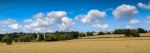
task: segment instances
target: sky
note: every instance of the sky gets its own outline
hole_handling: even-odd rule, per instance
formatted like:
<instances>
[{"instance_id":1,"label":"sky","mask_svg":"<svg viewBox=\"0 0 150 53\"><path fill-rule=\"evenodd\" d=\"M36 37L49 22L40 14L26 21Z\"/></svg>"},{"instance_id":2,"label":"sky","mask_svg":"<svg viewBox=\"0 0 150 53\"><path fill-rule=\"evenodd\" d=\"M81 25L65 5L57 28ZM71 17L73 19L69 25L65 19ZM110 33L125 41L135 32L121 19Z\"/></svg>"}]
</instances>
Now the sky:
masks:
<instances>
[{"instance_id":1,"label":"sky","mask_svg":"<svg viewBox=\"0 0 150 53\"><path fill-rule=\"evenodd\" d=\"M64 31L78 31L82 32L93 31L99 32L100 31L112 31L116 29L129 28L134 29L139 28L143 28L149 30L150 30L150 0L0 0L0 33L20 32L45 32Z\"/></svg>"}]
</instances>

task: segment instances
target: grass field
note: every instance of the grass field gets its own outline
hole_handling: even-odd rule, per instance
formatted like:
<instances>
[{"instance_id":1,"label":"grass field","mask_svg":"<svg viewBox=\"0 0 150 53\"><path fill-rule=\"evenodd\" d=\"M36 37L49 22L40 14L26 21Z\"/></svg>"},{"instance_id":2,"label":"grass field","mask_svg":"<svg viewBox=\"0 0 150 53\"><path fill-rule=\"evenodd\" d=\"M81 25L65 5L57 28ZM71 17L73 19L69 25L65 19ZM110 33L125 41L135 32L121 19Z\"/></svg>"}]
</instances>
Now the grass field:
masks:
<instances>
[{"instance_id":1,"label":"grass field","mask_svg":"<svg viewBox=\"0 0 150 53\"><path fill-rule=\"evenodd\" d=\"M98 36L87 37L83 37L78 39L63 41L51 42L36 42L20 43L13 43L13 45L5 45L4 43L0 43L0 53L150 53L150 37L146 36L149 35L150 35L150 34L143 34L142 33L143 37L137 37L123 38L120 34L119 36L115 35Z\"/></svg>"}]
</instances>

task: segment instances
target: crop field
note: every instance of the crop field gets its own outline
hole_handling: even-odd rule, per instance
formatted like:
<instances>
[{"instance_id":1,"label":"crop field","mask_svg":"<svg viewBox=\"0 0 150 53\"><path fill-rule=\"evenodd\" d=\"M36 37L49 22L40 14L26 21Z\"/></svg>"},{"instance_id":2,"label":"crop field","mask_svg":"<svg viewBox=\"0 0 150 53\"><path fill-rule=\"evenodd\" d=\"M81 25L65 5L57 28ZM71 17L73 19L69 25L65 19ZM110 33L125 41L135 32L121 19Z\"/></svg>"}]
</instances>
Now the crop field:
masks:
<instances>
[{"instance_id":1,"label":"crop field","mask_svg":"<svg viewBox=\"0 0 150 53\"><path fill-rule=\"evenodd\" d=\"M20 42L18 43L16 42L11 45L7 45L4 43L0 43L0 53L150 53L150 38L149 36L150 34L146 33L148 34L142 34L141 33L142 37L123 37L123 35L110 35L98 36L86 37L82 37L78 39L68 40L64 41L48 42Z\"/></svg>"}]
</instances>

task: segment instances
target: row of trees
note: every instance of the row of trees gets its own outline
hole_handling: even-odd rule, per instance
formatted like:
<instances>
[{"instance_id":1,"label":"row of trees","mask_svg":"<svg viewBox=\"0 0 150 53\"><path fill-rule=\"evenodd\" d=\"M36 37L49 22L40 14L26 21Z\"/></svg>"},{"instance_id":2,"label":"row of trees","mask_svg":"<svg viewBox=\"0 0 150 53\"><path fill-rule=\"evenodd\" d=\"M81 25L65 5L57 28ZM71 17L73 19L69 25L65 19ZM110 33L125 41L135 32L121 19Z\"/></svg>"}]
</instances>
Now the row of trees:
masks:
<instances>
[{"instance_id":1,"label":"row of trees","mask_svg":"<svg viewBox=\"0 0 150 53\"><path fill-rule=\"evenodd\" d=\"M25 42L38 41L53 41L66 40L77 39L79 37L80 33L78 32L62 32L48 33L24 33L20 32L22 33L16 33L2 34L0 36L0 42L2 39L2 41L7 43L8 44L12 43L12 41L19 42Z\"/></svg>"},{"instance_id":2,"label":"row of trees","mask_svg":"<svg viewBox=\"0 0 150 53\"><path fill-rule=\"evenodd\" d=\"M125 34L128 29L117 29L112 33L115 34ZM137 28L139 29L132 29L130 30L135 30L139 33L147 33L148 31L141 28Z\"/></svg>"},{"instance_id":3,"label":"row of trees","mask_svg":"<svg viewBox=\"0 0 150 53\"><path fill-rule=\"evenodd\" d=\"M8 44L13 42L11 41L19 42L23 42L38 41L52 41L67 40L76 39L80 37L92 36L97 35L113 34L125 34L125 37L131 37L129 36L135 37L139 37L140 36L139 33L146 33L147 31L141 28L137 28L139 29L117 29L113 32L97 32L99 33L93 32L74 32L76 31L68 32L59 32L57 31L53 33L21 33L23 32L17 33L12 33L4 34L0 34L0 41L6 42Z\"/></svg>"}]
</instances>

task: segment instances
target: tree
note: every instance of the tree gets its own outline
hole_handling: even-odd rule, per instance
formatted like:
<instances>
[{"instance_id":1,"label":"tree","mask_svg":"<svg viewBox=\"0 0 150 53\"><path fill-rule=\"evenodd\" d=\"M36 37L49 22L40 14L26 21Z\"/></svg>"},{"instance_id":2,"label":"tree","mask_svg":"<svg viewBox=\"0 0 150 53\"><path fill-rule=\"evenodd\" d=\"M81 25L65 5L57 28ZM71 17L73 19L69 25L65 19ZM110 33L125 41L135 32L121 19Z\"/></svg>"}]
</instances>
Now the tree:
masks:
<instances>
[{"instance_id":1,"label":"tree","mask_svg":"<svg viewBox=\"0 0 150 53\"><path fill-rule=\"evenodd\" d=\"M138 28L138 32L141 33L146 33L146 31L142 28Z\"/></svg>"},{"instance_id":2,"label":"tree","mask_svg":"<svg viewBox=\"0 0 150 53\"><path fill-rule=\"evenodd\" d=\"M13 39L11 39L13 38L8 35L5 35L2 39L4 43L5 41L7 45L13 44L12 43Z\"/></svg>"},{"instance_id":3,"label":"tree","mask_svg":"<svg viewBox=\"0 0 150 53\"><path fill-rule=\"evenodd\" d=\"M129 36L136 37L140 37L139 32L137 30L131 29L127 29L126 33L125 34L126 37L131 37Z\"/></svg>"},{"instance_id":4,"label":"tree","mask_svg":"<svg viewBox=\"0 0 150 53\"><path fill-rule=\"evenodd\" d=\"M22 35L17 39L21 42L30 42L31 40L31 38L27 35Z\"/></svg>"},{"instance_id":5,"label":"tree","mask_svg":"<svg viewBox=\"0 0 150 53\"><path fill-rule=\"evenodd\" d=\"M87 32L86 35L89 36L93 36L93 32Z\"/></svg>"},{"instance_id":6,"label":"tree","mask_svg":"<svg viewBox=\"0 0 150 53\"><path fill-rule=\"evenodd\" d=\"M104 32L99 32L98 35L104 35Z\"/></svg>"},{"instance_id":7,"label":"tree","mask_svg":"<svg viewBox=\"0 0 150 53\"><path fill-rule=\"evenodd\" d=\"M136 30L131 30L130 32L131 36L136 37L140 37L139 32Z\"/></svg>"},{"instance_id":8,"label":"tree","mask_svg":"<svg viewBox=\"0 0 150 53\"><path fill-rule=\"evenodd\" d=\"M130 29L127 29L125 35L127 37L131 36L130 35Z\"/></svg>"}]
</instances>

